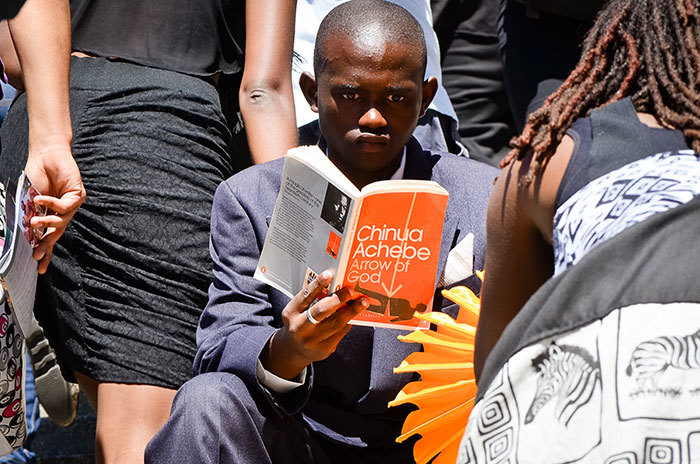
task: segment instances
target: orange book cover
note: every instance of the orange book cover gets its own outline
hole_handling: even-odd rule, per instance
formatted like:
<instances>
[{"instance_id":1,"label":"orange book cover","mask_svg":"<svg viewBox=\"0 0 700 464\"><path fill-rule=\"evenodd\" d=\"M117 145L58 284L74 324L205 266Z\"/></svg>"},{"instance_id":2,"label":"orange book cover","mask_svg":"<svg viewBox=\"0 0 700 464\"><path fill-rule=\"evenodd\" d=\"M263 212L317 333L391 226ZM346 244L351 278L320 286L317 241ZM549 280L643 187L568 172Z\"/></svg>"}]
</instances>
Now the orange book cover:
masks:
<instances>
[{"instance_id":1,"label":"orange book cover","mask_svg":"<svg viewBox=\"0 0 700 464\"><path fill-rule=\"evenodd\" d=\"M254 276L292 298L320 272L329 268L336 274L328 289L335 291L344 286L351 286L370 297L370 307L350 323L406 329L424 328L429 324L413 318L413 313L430 311L435 288L444 217L449 193L434 181L401 179L377 181L359 189L316 147L300 147L289 151L286 156L281 187L260 258Z\"/></svg>"},{"instance_id":2,"label":"orange book cover","mask_svg":"<svg viewBox=\"0 0 700 464\"><path fill-rule=\"evenodd\" d=\"M427 328L430 324L412 317L416 311L423 313L431 310L442 235L443 221L448 199L447 192L441 193L433 191L385 191L364 196L358 212L343 278L343 286L350 286L370 297L370 307L350 322L354 324L380 326L406 329Z\"/></svg>"}]
</instances>

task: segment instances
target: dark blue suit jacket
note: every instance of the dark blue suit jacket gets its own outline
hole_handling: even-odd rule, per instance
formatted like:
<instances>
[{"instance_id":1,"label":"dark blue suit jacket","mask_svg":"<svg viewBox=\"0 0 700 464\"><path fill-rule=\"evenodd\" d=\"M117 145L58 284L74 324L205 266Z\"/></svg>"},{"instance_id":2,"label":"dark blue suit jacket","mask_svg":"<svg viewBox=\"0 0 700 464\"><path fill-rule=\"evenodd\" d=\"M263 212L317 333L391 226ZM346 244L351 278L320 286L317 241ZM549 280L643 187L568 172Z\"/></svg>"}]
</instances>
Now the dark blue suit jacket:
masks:
<instances>
[{"instance_id":1,"label":"dark blue suit jacket","mask_svg":"<svg viewBox=\"0 0 700 464\"><path fill-rule=\"evenodd\" d=\"M214 280L209 290L209 302L201 318L197 336L198 350L194 365L195 373L223 371L237 375L252 389L258 389L277 407L289 414L301 413L303 419L315 430L333 439L358 446L369 446L392 442L397 436L409 407L388 409L387 404L412 377L408 374L397 375L391 371L410 353L418 349L419 345L402 343L396 339L401 331L354 326L329 358L312 364L304 386L285 394L275 394L259 384L256 375L256 364L262 350L275 330L282 326L281 313L290 298L253 278L280 186L284 160L275 160L243 171L221 184L216 193L212 211L210 248L213 261ZM488 197L497 170L481 163L452 155L425 152L413 138L407 146L404 178L433 179L449 191L438 272L440 276L450 249L470 232L474 233L475 269L483 269L485 242L485 216ZM443 300L437 291L434 308L441 309ZM478 280L473 278L471 287L478 286Z\"/></svg>"}]
</instances>

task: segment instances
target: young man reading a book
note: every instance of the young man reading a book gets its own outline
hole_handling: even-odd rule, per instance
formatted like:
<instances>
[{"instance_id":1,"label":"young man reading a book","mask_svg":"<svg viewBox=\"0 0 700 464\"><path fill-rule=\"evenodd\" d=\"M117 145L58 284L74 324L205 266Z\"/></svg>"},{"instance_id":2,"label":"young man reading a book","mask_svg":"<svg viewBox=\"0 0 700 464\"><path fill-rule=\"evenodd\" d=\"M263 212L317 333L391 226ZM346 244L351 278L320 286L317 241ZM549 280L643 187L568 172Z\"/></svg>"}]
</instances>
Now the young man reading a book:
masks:
<instances>
[{"instance_id":1,"label":"young man reading a book","mask_svg":"<svg viewBox=\"0 0 700 464\"><path fill-rule=\"evenodd\" d=\"M253 278L280 187L283 165L282 159L247 169L222 184L217 191L212 212L211 248L214 278L198 332L198 351L194 368L197 375L179 390L169 421L150 443L146 455L147 462L323 463L328 462L412 462L412 440L401 445L394 442L411 407L387 408L387 404L412 377L391 372L417 345L399 342L396 330L348 325L349 320L369 305L369 298L346 286L329 296L324 289L333 276L326 270L293 299ZM414 18L399 6L380 0L355 0L338 6L322 21L316 44L314 63L316 79L306 73L300 82L312 108L319 113L322 140L318 143L332 161L359 188L371 182L390 178L433 179L449 191L437 277L445 271L449 251L474 234L474 268L482 269L487 198L497 170L464 158L424 151L411 136L420 115L426 110L436 90L436 78L424 79L426 53L422 30ZM433 310L449 310L454 317L457 308L442 300L437 289ZM476 288L479 281L466 273L458 283Z\"/></svg>"}]
</instances>

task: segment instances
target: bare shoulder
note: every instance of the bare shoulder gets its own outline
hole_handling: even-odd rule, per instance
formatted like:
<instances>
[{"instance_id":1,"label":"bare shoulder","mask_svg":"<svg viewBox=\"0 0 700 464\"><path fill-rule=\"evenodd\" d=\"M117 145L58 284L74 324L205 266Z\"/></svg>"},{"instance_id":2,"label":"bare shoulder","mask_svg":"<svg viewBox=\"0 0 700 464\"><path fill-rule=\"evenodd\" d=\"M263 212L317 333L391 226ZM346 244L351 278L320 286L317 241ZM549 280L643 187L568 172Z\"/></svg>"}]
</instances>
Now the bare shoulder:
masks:
<instances>
[{"instance_id":1,"label":"bare shoulder","mask_svg":"<svg viewBox=\"0 0 700 464\"><path fill-rule=\"evenodd\" d=\"M567 135L562 140L552 156L546 163L542 172L528 185L521 188L522 194L518 196L519 202L518 206L537 228L548 243L552 243L552 235L553 219L555 212L557 195L563 177L569 164L573 152L574 144L573 139ZM529 158L519 162L518 169L523 176L529 167L530 160Z\"/></svg>"},{"instance_id":2,"label":"bare shoulder","mask_svg":"<svg viewBox=\"0 0 700 464\"><path fill-rule=\"evenodd\" d=\"M553 216L558 188L572 154L574 143L567 135L561 143L540 174L527 185L520 181L527 173L532 160L528 157L509 164L498 176L490 198L487 213L487 232L485 278L482 290L482 308L477 335L475 365L478 375L488 354L495 344L507 324L512 320L529 297L553 274L553 254L551 244Z\"/></svg>"}]
</instances>

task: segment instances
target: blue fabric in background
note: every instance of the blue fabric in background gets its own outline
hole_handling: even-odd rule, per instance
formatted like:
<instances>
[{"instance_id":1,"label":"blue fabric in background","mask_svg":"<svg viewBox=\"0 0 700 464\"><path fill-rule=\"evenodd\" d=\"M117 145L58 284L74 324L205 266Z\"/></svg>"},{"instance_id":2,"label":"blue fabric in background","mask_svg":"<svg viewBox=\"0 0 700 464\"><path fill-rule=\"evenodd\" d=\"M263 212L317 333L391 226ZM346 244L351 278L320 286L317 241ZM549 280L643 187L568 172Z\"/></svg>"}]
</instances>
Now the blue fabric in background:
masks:
<instances>
[{"instance_id":1,"label":"blue fabric in background","mask_svg":"<svg viewBox=\"0 0 700 464\"><path fill-rule=\"evenodd\" d=\"M9 109L11 103L17 91L11 86L0 81L0 85L2 89L0 92L0 95L3 95L0 101L0 124L2 124Z\"/></svg>"}]
</instances>

